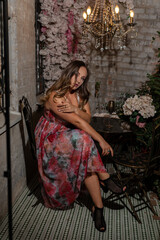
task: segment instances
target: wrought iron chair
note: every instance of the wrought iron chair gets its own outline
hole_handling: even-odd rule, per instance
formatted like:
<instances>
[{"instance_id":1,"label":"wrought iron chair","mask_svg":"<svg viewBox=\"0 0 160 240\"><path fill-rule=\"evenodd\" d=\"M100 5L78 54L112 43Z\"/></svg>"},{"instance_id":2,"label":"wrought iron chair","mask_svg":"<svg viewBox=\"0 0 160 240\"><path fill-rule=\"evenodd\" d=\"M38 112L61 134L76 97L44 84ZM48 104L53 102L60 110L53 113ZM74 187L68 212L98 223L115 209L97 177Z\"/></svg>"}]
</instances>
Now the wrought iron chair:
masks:
<instances>
[{"instance_id":1,"label":"wrought iron chair","mask_svg":"<svg viewBox=\"0 0 160 240\"><path fill-rule=\"evenodd\" d=\"M157 215L153 207L152 203L147 194L146 181L152 176L159 170L160 172L160 122L156 125L158 118L153 122L152 145L149 152L142 153L136 154L134 151L131 158L131 154L126 153L119 153L112 158L113 165L116 171L116 175L121 184L127 186L126 190L124 194L120 195L111 194L107 199L111 199L115 202L118 198L123 204L131 213L136 219L140 224L141 222L137 212L147 207L156 215ZM134 205L132 202L132 197L135 197L138 201L138 205ZM128 207L122 198L126 197L130 206Z\"/></svg>"},{"instance_id":2,"label":"wrought iron chair","mask_svg":"<svg viewBox=\"0 0 160 240\"><path fill-rule=\"evenodd\" d=\"M20 101L20 106L21 114L22 112L25 120L26 125L29 138L30 145L31 149L32 156L35 160L36 158L36 148L34 135L33 126L33 125L32 108L30 106L28 101L26 97L23 96L21 100Z\"/></svg>"},{"instance_id":3,"label":"wrought iron chair","mask_svg":"<svg viewBox=\"0 0 160 240\"><path fill-rule=\"evenodd\" d=\"M23 114L25 121L28 135L29 139L29 143L33 159L37 161L36 156L36 147L34 134L33 119L32 109L26 97L23 96L21 100L19 101L20 105L20 110L22 115ZM39 184L38 183L35 187L28 195L29 197L39 186Z\"/></svg>"}]
</instances>

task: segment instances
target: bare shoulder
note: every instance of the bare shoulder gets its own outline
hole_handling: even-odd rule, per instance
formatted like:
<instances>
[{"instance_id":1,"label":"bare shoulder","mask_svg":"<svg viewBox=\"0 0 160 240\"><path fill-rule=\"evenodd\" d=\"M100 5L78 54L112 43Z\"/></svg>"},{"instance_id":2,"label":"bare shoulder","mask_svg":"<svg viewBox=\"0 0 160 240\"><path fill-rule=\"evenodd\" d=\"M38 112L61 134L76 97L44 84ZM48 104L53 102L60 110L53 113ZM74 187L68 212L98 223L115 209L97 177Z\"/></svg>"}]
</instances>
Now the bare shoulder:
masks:
<instances>
[{"instance_id":1,"label":"bare shoulder","mask_svg":"<svg viewBox=\"0 0 160 240\"><path fill-rule=\"evenodd\" d=\"M46 105L48 108L52 108L53 107L58 105L56 104L60 104L62 102L63 98L54 97L56 93L56 91L53 91L50 95L48 100L46 104Z\"/></svg>"},{"instance_id":2,"label":"bare shoulder","mask_svg":"<svg viewBox=\"0 0 160 240\"><path fill-rule=\"evenodd\" d=\"M53 104L52 103L57 105L58 104L62 102L63 98L55 97L56 91L53 91L50 96L48 100L49 102L49 103Z\"/></svg>"}]
</instances>

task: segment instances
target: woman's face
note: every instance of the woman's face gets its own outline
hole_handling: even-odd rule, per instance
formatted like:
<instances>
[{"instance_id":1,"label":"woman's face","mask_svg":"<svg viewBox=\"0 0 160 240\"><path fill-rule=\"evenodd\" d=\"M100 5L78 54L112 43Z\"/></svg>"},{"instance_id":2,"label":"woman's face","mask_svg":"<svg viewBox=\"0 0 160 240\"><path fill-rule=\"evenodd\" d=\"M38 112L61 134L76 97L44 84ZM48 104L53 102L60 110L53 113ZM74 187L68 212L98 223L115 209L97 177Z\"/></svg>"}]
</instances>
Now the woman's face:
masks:
<instances>
[{"instance_id":1,"label":"woman's face","mask_svg":"<svg viewBox=\"0 0 160 240\"><path fill-rule=\"evenodd\" d=\"M76 75L73 75L71 79L71 83L70 87L72 90L76 90L77 89L82 85L85 80L87 76L87 70L86 68L82 66L81 68L80 66L77 77L76 79Z\"/></svg>"}]
</instances>

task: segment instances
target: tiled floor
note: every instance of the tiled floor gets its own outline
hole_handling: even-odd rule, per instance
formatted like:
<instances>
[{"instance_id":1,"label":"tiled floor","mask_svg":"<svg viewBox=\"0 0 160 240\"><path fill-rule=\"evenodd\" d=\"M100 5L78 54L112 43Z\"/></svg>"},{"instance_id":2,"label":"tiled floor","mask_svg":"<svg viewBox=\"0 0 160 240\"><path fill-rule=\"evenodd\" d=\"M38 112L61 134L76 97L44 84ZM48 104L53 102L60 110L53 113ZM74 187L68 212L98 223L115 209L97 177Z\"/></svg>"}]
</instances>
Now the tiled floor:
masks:
<instances>
[{"instance_id":1,"label":"tiled floor","mask_svg":"<svg viewBox=\"0 0 160 240\"><path fill-rule=\"evenodd\" d=\"M137 212L143 224L139 224L126 208L122 206L121 202L118 200L114 207L105 200L107 195L102 193L105 207L104 212L107 225L107 229L105 233L99 232L95 229L90 210L85 206L80 206L76 202L73 209L62 211L45 208L42 203L33 206L37 201L37 197L40 198L40 192L38 188L35 193L28 197L29 189L28 186L17 200L13 207L13 239L16 240L77 240L97 240L101 239L110 240L160 240L160 221L154 219L153 213L147 208ZM8 239L8 219L6 216L0 225L0 239L4 240ZM155 210L160 216L160 209L157 199L152 199L156 202ZM89 205L88 194L83 200ZM133 199L134 203L136 203L137 199ZM126 198L125 200L127 205ZM34 182L32 186L33 188Z\"/></svg>"}]
</instances>

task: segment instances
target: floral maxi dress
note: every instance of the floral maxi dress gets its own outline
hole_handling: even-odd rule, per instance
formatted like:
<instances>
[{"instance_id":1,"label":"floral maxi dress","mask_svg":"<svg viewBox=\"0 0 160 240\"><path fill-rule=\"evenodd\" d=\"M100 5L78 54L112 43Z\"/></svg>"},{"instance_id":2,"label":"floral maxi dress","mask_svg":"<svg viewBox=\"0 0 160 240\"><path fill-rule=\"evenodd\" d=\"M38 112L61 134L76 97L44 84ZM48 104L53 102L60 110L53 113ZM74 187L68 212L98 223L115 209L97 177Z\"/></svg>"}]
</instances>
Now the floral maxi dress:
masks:
<instances>
[{"instance_id":1,"label":"floral maxi dress","mask_svg":"<svg viewBox=\"0 0 160 240\"><path fill-rule=\"evenodd\" d=\"M41 117L35 129L35 135L37 154L38 164L38 168L42 185L42 189L41 189L44 202L46 207L63 209L70 206L74 202L78 196L80 192L82 183L83 183L88 173L95 172L107 172L103 164L97 149L93 140L85 131L68 126L66 121L60 119L52 112L48 110L44 110L44 116Z\"/></svg>"}]
</instances>

